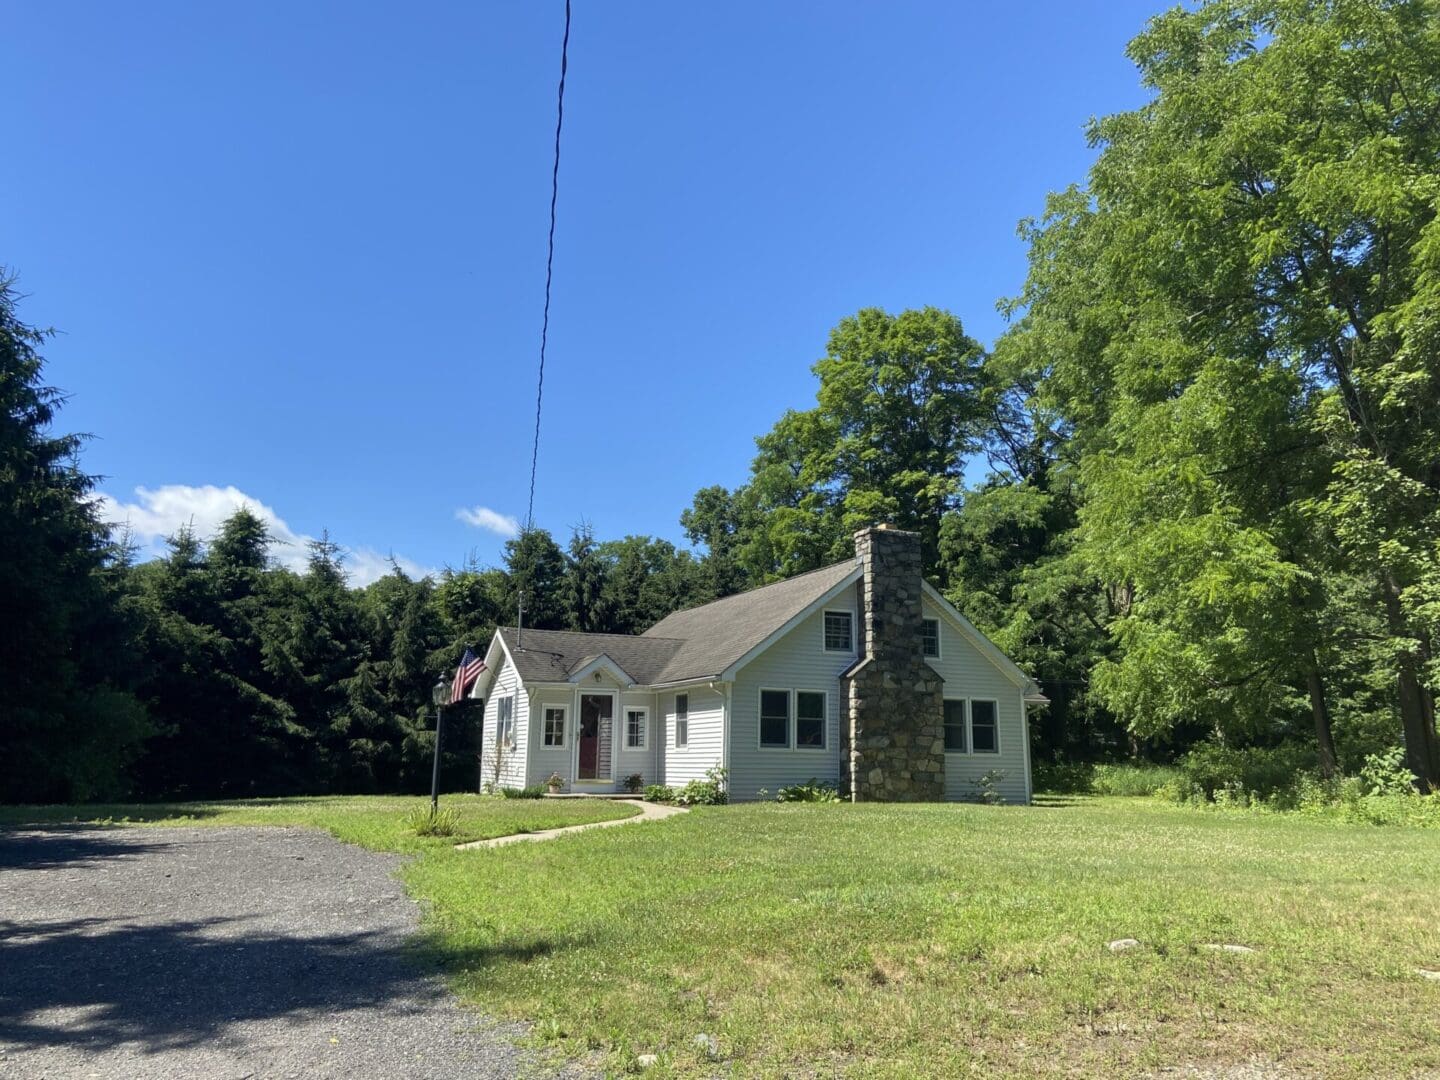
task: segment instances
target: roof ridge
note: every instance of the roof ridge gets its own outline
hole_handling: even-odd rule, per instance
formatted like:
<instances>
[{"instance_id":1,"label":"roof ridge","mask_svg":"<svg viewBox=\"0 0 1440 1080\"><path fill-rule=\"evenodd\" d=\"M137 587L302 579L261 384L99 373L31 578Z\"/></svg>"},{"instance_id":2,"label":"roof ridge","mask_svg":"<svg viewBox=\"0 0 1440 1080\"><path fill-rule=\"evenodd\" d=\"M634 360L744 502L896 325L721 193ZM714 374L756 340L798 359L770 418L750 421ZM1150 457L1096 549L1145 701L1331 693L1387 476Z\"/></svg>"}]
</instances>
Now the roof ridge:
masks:
<instances>
[{"instance_id":1,"label":"roof ridge","mask_svg":"<svg viewBox=\"0 0 1440 1080\"><path fill-rule=\"evenodd\" d=\"M586 631L576 630L556 630L536 628L531 627L525 633L556 634L567 634L588 637L599 637L631 640L644 636L643 634ZM652 641L672 641L683 642L688 639L663 637L657 635L646 639ZM519 628L512 625L497 626L497 631L514 631L519 632Z\"/></svg>"},{"instance_id":2,"label":"roof ridge","mask_svg":"<svg viewBox=\"0 0 1440 1080\"><path fill-rule=\"evenodd\" d=\"M751 597L765 590L795 582L805 577L833 570L837 567L844 565L855 566L858 560L853 557L840 560L819 567L749 589L712 600L700 605L676 610L668 614L660 620L662 622L674 615L696 612L715 605L743 598Z\"/></svg>"}]
</instances>

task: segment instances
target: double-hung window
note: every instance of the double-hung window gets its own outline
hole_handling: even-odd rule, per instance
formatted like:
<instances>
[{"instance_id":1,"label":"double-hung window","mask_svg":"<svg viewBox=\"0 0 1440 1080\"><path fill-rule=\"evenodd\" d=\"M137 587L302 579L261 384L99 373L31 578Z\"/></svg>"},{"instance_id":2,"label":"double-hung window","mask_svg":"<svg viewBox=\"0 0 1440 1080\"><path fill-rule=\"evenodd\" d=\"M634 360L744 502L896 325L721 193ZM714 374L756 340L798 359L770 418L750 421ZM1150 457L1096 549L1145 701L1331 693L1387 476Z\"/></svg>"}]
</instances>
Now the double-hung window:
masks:
<instances>
[{"instance_id":1,"label":"double-hung window","mask_svg":"<svg viewBox=\"0 0 1440 1080\"><path fill-rule=\"evenodd\" d=\"M677 694L675 698L675 747L688 747L688 694Z\"/></svg>"},{"instance_id":2,"label":"double-hung window","mask_svg":"<svg viewBox=\"0 0 1440 1080\"><path fill-rule=\"evenodd\" d=\"M997 704L994 700L972 700L970 704L971 714L971 740L973 752L977 754L999 754Z\"/></svg>"},{"instance_id":3,"label":"double-hung window","mask_svg":"<svg viewBox=\"0 0 1440 1080\"><path fill-rule=\"evenodd\" d=\"M543 745L547 747L563 747L565 743L566 707L562 706L548 706L544 709L543 722Z\"/></svg>"},{"instance_id":4,"label":"double-hung window","mask_svg":"<svg viewBox=\"0 0 1440 1080\"><path fill-rule=\"evenodd\" d=\"M825 611L824 616L824 651L853 652L853 614L848 611Z\"/></svg>"},{"instance_id":5,"label":"double-hung window","mask_svg":"<svg viewBox=\"0 0 1440 1080\"><path fill-rule=\"evenodd\" d=\"M645 745L648 716L647 709L627 709L625 713L626 722L625 731L626 749L643 749Z\"/></svg>"},{"instance_id":6,"label":"double-hung window","mask_svg":"<svg viewBox=\"0 0 1440 1080\"><path fill-rule=\"evenodd\" d=\"M966 726L966 702L962 699L946 699L943 704L944 747L947 752L965 753L967 749Z\"/></svg>"},{"instance_id":7,"label":"double-hung window","mask_svg":"<svg viewBox=\"0 0 1440 1080\"><path fill-rule=\"evenodd\" d=\"M795 746L801 749L825 749L826 710L826 694L822 692L801 690L796 692L796 731Z\"/></svg>"},{"instance_id":8,"label":"double-hung window","mask_svg":"<svg viewBox=\"0 0 1440 1080\"><path fill-rule=\"evenodd\" d=\"M789 748L790 708L790 692L785 690L762 690L760 692L760 746L771 748Z\"/></svg>"},{"instance_id":9,"label":"double-hung window","mask_svg":"<svg viewBox=\"0 0 1440 1080\"><path fill-rule=\"evenodd\" d=\"M515 745L514 736L514 712L515 700L514 695L498 698L497 706L496 737L498 746L513 749Z\"/></svg>"},{"instance_id":10,"label":"double-hung window","mask_svg":"<svg viewBox=\"0 0 1440 1080\"><path fill-rule=\"evenodd\" d=\"M939 620L934 618L923 618L922 623L922 632L921 636L922 650L922 656L936 658L940 657L940 637Z\"/></svg>"}]
</instances>

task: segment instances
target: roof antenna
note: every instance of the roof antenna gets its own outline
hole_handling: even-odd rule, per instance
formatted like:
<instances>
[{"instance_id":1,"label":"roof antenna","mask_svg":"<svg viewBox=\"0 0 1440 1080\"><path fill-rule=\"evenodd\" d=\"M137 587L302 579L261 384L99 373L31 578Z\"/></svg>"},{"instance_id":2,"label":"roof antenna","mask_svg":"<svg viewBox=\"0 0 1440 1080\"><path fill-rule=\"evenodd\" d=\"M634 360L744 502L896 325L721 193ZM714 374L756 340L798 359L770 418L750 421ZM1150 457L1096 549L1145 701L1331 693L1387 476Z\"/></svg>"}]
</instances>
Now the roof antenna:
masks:
<instances>
[{"instance_id":1,"label":"roof antenna","mask_svg":"<svg viewBox=\"0 0 1440 1080\"><path fill-rule=\"evenodd\" d=\"M524 591L522 590L517 593L517 638L516 647L518 651L523 648L523 626L524 604Z\"/></svg>"}]
</instances>

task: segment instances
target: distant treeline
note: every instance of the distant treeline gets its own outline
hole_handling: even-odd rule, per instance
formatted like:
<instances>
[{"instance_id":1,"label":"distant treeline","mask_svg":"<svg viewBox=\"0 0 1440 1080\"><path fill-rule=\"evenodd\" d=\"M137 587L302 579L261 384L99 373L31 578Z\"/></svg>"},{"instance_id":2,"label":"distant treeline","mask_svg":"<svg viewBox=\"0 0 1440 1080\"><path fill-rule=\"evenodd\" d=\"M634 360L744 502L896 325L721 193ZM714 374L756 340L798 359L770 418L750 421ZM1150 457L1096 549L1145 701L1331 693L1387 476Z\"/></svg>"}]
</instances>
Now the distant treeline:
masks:
<instances>
[{"instance_id":1,"label":"distant treeline","mask_svg":"<svg viewBox=\"0 0 1440 1080\"><path fill-rule=\"evenodd\" d=\"M346 588L339 549L321 540L300 575L271 565L261 522L240 512L215 537L173 536L167 557L142 564L95 518L75 439L51 430L59 395L41 382L40 334L20 322L8 287L0 292L0 553L1 798L30 799L413 789L425 782L429 686L452 669L464 645L483 646L525 591L528 625L635 633L670 611L847 557L854 528L886 520L923 534L929 575L969 617L1039 679L1053 703L1033 724L1036 762L1172 757L1198 742L1293 749L1322 776L1358 769L1365 756L1398 746L1422 784L1440 784L1435 711L1440 623L1440 110L1440 11L1435 0L1251 3L1208 3L1159 15L1129 47L1153 100L1091 127L1097 158L1086 184L1052 196L1041 217L1022 226L1031 261L1006 332L988 352L945 310L865 311L840 321L816 364L816 406L786 413L758 442L750 477L736 488L704 487L680 518L694 551L642 536L600 543L581 527L563 549L541 530L514 539L500 568L465 567L419 583L397 572L361 590ZM471 768L457 742L454 783Z\"/></svg>"}]
</instances>

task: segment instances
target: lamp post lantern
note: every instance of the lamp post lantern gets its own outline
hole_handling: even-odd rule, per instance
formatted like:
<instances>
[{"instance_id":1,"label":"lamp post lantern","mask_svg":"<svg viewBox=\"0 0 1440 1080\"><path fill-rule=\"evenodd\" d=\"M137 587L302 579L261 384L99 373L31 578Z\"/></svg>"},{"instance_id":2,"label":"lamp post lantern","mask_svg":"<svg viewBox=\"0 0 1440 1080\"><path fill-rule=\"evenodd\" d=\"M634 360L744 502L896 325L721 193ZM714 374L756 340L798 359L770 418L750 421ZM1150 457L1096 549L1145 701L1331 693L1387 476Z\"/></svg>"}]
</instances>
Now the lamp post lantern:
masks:
<instances>
[{"instance_id":1,"label":"lamp post lantern","mask_svg":"<svg viewBox=\"0 0 1440 1080\"><path fill-rule=\"evenodd\" d=\"M443 706L448 703L450 688L442 677L432 688L432 701L435 707L436 719L434 754L432 772L432 788L431 797L433 818L438 812L438 793L442 729Z\"/></svg>"}]
</instances>

